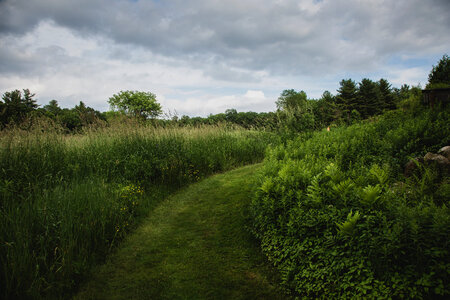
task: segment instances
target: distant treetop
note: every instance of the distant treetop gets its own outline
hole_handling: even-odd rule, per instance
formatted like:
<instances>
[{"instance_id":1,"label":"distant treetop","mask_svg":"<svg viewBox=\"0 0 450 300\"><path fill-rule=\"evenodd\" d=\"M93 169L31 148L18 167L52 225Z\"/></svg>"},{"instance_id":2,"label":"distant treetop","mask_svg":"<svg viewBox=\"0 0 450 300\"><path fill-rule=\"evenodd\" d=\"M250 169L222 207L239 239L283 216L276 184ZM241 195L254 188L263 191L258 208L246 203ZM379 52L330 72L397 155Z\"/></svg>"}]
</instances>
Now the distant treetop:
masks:
<instances>
[{"instance_id":1,"label":"distant treetop","mask_svg":"<svg viewBox=\"0 0 450 300\"><path fill-rule=\"evenodd\" d=\"M433 66L433 67L428 77L428 83L426 87L427 89L438 88L449 88L450 86L450 59L449 57L446 53L439 62L437 66Z\"/></svg>"}]
</instances>

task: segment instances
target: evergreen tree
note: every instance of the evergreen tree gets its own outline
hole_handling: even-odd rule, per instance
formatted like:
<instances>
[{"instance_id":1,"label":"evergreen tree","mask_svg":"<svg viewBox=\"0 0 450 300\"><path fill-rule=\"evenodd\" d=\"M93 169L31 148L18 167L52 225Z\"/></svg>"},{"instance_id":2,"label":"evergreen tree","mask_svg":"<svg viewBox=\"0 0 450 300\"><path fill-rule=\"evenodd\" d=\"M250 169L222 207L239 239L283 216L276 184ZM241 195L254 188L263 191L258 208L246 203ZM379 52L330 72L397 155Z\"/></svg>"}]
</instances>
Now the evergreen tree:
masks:
<instances>
[{"instance_id":1,"label":"evergreen tree","mask_svg":"<svg viewBox=\"0 0 450 300\"><path fill-rule=\"evenodd\" d=\"M348 80L343 79L340 83L340 87L337 91L338 93L336 97L336 104L338 108L341 112L343 118L348 122L350 121L350 114L353 109L357 109L358 104L357 89L356 83L350 79L346 79Z\"/></svg>"},{"instance_id":2,"label":"evergreen tree","mask_svg":"<svg viewBox=\"0 0 450 300\"><path fill-rule=\"evenodd\" d=\"M382 103L384 109L387 109L391 110L396 108L396 101L395 96L393 93L392 87L390 83L385 79L380 79L378 82L379 95L381 99L380 100Z\"/></svg>"},{"instance_id":3,"label":"evergreen tree","mask_svg":"<svg viewBox=\"0 0 450 300\"><path fill-rule=\"evenodd\" d=\"M426 87L429 88L450 87L450 59L449 57L446 53L439 62L437 66L433 66L433 67L428 77L428 83Z\"/></svg>"},{"instance_id":4,"label":"evergreen tree","mask_svg":"<svg viewBox=\"0 0 450 300\"><path fill-rule=\"evenodd\" d=\"M61 109L58 104L57 100L51 100L48 104L43 107L43 109L46 113L46 115L54 119L61 111Z\"/></svg>"},{"instance_id":5,"label":"evergreen tree","mask_svg":"<svg viewBox=\"0 0 450 300\"><path fill-rule=\"evenodd\" d=\"M29 113L35 110L38 106L33 98L36 95L31 93L28 89L24 89L22 94L21 90L16 90L9 92L4 93L0 102L0 120L2 125L5 125L9 123L18 123L22 122Z\"/></svg>"},{"instance_id":6,"label":"evergreen tree","mask_svg":"<svg viewBox=\"0 0 450 300\"><path fill-rule=\"evenodd\" d=\"M358 96L358 106L356 109L361 115L362 118L366 118L380 113L383 109L383 104L381 100L378 84L369 79L365 78L359 83Z\"/></svg>"},{"instance_id":7,"label":"evergreen tree","mask_svg":"<svg viewBox=\"0 0 450 300\"><path fill-rule=\"evenodd\" d=\"M313 110L316 124L316 128L322 128L331 124L336 117L336 109L335 98L329 91L325 91L320 99L313 102L314 103Z\"/></svg>"}]
</instances>

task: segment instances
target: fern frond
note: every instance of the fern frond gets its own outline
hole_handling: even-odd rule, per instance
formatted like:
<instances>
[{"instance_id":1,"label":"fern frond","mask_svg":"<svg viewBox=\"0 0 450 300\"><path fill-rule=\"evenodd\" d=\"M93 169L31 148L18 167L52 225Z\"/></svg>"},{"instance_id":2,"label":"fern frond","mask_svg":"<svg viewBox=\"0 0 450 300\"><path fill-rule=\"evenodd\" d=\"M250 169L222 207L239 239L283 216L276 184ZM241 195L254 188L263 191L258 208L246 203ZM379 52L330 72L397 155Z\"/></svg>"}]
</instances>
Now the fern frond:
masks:
<instances>
[{"instance_id":1,"label":"fern frond","mask_svg":"<svg viewBox=\"0 0 450 300\"><path fill-rule=\"evenodd\" d=\"M361 201L364 205L371 207L380 199L382 190L379 184L378 184L374 186L369 185L367 186L362 190Z\"/></svg>"},{"instance_id":2,"label":"fern frond","mask_svg":"<svg viewBox=\"0 0 450 300\"><path fill-rule=\"evenodd\" d=\"M381 185L383 185L388 181L389 177L389 171L388 171L386 166L383 168L380 167L376 164L374 164L369 171L369 173L376 177L378 181Z\"/></svg>"},{"instance_id":3,"label":"fern frond","mask_svg":"<svg viewBox=\"0 0 450 300\"><path fill-rule=\"evenodd\" d=\"M335 183L337 183L341 181L343 176L341 171L339 169L334 163L331 163L325 167L324 174L328 177Z\"/></svg>"},{"instance_id":4,"label":"fern frond","mask_svg":"<svg viewBox=\"0 0 450 300\"><path fill-rule=\"evenodd\" d=\"M318 204L322 203L322 193L321 188L319 184L319 179L321 175L321 173L320 173L313 177L310 184L307 188L307 195L309 199Z\"/></svg>"},{"instance_id":5,"label":"fern frond","mask_svg":"<svg viewBox=\"0 0 450 300\"><path fill-rule=\"evenodd\" d=\"M360 214L357 210L354 214L352 213L354 212L350 211L346 219L347 220L342 223L336 223L336 224L338 228L338 234L344 236L351 236L356 225L356 224L360 217Z\"/></svg>"},{"instance_id":6,"label":"fern frond","mask_svg":"<svg viewBox=\"0 0 450 300\"><path fill-rule=\"evenodd\" d=\"M336 184L332 185L332 189L334 190L336 194L341 195L346 195L355 185L351 179L347 179L345 180L340 182Z\"/></svg>"}]
</instances>

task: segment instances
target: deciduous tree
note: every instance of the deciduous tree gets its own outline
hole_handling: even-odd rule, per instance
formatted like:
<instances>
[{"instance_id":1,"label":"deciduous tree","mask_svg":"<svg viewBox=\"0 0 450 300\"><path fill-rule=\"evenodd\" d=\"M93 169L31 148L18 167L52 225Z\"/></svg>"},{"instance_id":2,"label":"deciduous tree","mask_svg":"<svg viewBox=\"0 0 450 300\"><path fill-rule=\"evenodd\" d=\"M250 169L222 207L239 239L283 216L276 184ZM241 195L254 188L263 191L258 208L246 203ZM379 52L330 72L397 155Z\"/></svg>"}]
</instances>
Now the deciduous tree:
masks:
<instances>
[{"instance_id":1,"label":"deciduous tree","mask_svg":"<svg viewBox=\"0 0 450 300\"><path fill-rule=\"evenodd\" d=\"M156 101L156 95L150 92L132 91L122 91L117 94L113 95L108 102L110 104L112 109L117 109L129 115L146 119L147 118L154 118L158 116L162 113L161 105Z\"/></svg>"}]
</instances>

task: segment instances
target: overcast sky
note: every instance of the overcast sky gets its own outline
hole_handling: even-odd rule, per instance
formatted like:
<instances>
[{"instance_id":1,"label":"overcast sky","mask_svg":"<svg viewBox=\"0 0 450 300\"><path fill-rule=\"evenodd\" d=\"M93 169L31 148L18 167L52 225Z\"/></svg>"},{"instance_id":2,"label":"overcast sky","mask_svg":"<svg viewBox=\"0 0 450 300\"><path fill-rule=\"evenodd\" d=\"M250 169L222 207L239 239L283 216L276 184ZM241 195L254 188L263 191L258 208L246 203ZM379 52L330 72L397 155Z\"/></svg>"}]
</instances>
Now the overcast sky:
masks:
<instances>
[{"instance_id":1,"label":"overcast sky","mask_svg":"<svg viewBox=\"0 0 450 300\"><path fill-rule=\"evenodd\" d=\"M299 0L167 0L0 0L0 92L28 88L35 94L39 104L45 104L55 98L62 107L72 107L80 101L101 111L109 110L107 99L121 90L134 90L154 92L165 111L192 116L223 112L230 107L242 111L271 111L275 109L275 101L284 89L304 90L310 98L319 98L326 89L335 94L341 79L351 78L358 82L363 78L378 79L385 78L398 87L403 84L424 86L431 69L445 53L450 54L450 1L446 0Z\"/></svg>"}]
</instances>

